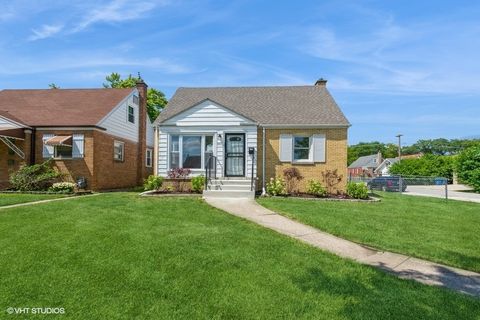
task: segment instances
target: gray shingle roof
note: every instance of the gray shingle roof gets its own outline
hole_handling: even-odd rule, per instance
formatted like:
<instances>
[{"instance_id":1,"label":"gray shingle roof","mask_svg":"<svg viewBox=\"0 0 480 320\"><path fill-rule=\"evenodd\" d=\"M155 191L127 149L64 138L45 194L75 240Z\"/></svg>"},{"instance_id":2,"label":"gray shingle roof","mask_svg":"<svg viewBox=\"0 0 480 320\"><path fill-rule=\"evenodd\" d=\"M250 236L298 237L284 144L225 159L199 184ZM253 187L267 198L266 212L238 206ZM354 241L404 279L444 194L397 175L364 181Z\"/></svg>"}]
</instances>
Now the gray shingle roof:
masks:
<instances>
[{"instance_id":1,"label":"gray shingle roof","mask_svg":"<svg viewBox=\"0 0 480 320\"><path fill-rule=\"evenodd\" d=\"M366 168L374 168L379 167L377 166L381 164L376 162L378 154L376 154L372 155L364 156L360 157L347 167L350 168L361 168L359 167Z\"/></svg>"},{"instance_id":2,"label":"gray shingle roof","mask_svg":"<svg viewBox=\"0 0 480 320\"><path fill-rule=\"evenodd\" d=\"M158 117L157 122L161 123L203 101L208 99L226 107L237 113L263 125L316 125L339 126L349 126L350 124L328 91L324 86L277 86L275 87L249 87L183 88L178 89L162 113Z\"/></svg>"}]
</instances>

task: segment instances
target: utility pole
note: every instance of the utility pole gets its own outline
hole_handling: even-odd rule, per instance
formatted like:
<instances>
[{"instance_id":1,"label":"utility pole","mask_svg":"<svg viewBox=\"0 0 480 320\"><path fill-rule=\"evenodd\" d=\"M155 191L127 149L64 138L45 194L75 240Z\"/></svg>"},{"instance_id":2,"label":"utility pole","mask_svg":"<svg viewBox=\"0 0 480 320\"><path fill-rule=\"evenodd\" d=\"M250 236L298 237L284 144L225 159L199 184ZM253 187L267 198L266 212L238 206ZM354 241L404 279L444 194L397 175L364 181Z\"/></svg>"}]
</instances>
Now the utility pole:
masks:
<instances>
[{"instance_id":1,"label":"utility pole","mask_svg":"<svg viewBox=\"0 0 480 320\"><path fill-rule=\"evenodd\" d=\"M403 136L402 134L399 134L395 136L398 138L398 153L399 161L401 161L401 137Z\"/></svg>"}]
</instances>

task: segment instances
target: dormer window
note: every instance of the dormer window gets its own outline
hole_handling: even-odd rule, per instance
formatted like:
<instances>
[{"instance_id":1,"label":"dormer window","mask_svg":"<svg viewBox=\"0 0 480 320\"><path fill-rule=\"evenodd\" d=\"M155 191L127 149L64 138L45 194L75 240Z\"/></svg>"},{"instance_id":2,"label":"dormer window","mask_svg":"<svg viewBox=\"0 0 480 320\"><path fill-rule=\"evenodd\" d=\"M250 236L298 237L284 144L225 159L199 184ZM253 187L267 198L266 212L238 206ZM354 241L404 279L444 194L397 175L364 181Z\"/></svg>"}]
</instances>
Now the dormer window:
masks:
<instances>
[{"instance_id":1,"label":"dormer window","mask_svg":"<svg viewBox=\"0 0 480 320\"><path fill-rule=\"evenodd\" d=\"M134 108L132 106L128 106L128 122L133 123L135 123L135 119Z\"/></svg>"}]
</instances>

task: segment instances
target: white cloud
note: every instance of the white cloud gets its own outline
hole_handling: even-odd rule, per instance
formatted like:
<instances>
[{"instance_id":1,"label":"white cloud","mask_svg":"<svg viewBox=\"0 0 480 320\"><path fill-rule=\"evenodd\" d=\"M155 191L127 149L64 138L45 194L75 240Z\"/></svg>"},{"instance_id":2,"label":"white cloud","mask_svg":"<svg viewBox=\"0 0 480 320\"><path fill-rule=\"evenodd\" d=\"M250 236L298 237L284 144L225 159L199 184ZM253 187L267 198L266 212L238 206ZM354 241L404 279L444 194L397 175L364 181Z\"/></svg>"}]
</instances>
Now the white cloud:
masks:
<instances>
[{"instance_id":1,"label":"white cloud","mask_svg":"<svg viewBox=\"0 0 480 320\"><path fill-rule=\"evenodd\" d=\"M27 40L34 41L47 38L59 33L63 29L63 25L59 24L60 25L45 25L47 24L43 25L38 29L32 29L33 34Z\"/></svg>"},{"instance_id":2,"label":"white cloud","mask_svg":"<svg viewBox=\"0 0 480 320\"><path fill-rule=\"evenodd\" d=\"M155 8L159 4L166 4L166 2L152 1L113 0L106 5L97 6L86 13L79 23L72 29L72 32L78 32L83 30L96 23L113 23L139 19L143 17L143 15Z\"/></svg>"}]
</instances>

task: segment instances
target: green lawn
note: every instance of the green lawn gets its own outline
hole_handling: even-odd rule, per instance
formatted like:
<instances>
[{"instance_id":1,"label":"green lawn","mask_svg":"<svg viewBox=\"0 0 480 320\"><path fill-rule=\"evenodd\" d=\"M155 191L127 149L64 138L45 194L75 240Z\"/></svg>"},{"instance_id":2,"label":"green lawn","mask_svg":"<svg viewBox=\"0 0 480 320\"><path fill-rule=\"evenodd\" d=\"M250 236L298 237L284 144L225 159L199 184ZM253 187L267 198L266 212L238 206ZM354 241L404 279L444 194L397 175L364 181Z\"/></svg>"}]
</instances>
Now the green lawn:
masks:
<instances>
[{"instance_id":1,"label":"green lawn","mask_svg":"<svg viewBox=\"0 0 480 320\"><path fill-rule=\"evenodd\" d=\"M259 203L277 212L346 239L370 245L377 248L403 253L453 266L480 272L480 204L432 198L424 197L405 196L389 193L381 193L382 201L377 203L310 201L295 199L264 198L258 199Z\"/></svg>"},{"instance_id":2,"label":"green lawn","mask_svg":"<svg viewBox=\"0 0 480 320\"><path fill-rule=\"evenodd\" d=\"M50 199L64 197L68 195L54 194L16 194L4 193L0 193L0 207L3 206L11 205L16 204L36 201Z\"/></svg>"},{"instance_id":3,"label":"green lawn","mask_svg":"<svg viewBox=\"0 0 480 320\"><path fill-rule=\"evenodd\" d=\"M458 294L448 290L399 279L371 267L358 264L319 250L241 219L212 208L199 199L185 198L141 198L132 193L111 193L97 196L3 210L0 214L0 318L11 318L1 314L7 307L64 307L66 312L62 319L342 319L477 319L480 312L480 299ZM52 315L45 315L43 319L50 319Z\"/></svg>"}]
</instances>

